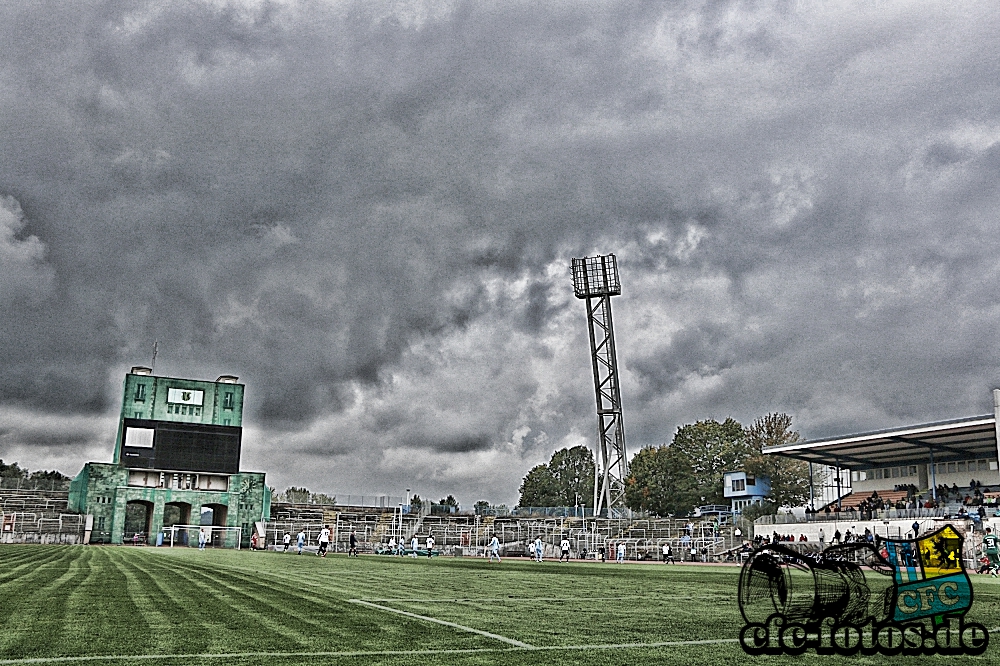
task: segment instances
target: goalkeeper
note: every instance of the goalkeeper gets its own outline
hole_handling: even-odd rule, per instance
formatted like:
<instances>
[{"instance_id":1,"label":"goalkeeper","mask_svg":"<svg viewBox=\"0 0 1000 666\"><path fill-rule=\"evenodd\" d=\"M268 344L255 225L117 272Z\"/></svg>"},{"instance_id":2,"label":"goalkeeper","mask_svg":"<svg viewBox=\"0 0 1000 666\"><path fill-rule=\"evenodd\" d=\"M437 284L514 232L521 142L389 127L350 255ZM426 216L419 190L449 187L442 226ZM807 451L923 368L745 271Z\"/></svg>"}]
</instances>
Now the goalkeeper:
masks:
<instances>
[{"instance_id":1,"label":"goalkeeper","mask_svg":"<svg viewBox=\"0 0 1000 666\"><path fill-rule=\"evenodd\" d=\"M987 527L985 530L986 534L983 538L983 549L985 554L989 561L989 571L993 577L997 577L1000 566L1000 538L992 533L991 528Z\"/></svg>"}]
</instances>

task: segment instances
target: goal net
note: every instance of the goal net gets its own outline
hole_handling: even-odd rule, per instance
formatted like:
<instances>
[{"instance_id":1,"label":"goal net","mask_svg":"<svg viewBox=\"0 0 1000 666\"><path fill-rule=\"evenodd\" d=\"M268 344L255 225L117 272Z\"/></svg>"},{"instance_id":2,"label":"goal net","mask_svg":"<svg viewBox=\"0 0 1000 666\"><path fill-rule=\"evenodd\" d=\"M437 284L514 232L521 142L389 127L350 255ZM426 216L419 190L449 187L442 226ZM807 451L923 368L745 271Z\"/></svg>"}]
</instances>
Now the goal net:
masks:
<instances>
[{"instance_id":1,"label":"goal net","mask_svg":"<svg viewBox=\"0 0 1000 666\"><path fill-rule=\"evenodd\" d=\"M181 547L241 549L242 527L199 525L174 525L164 528L165 535L164 546Z\"/></svg>"}]
</instances>

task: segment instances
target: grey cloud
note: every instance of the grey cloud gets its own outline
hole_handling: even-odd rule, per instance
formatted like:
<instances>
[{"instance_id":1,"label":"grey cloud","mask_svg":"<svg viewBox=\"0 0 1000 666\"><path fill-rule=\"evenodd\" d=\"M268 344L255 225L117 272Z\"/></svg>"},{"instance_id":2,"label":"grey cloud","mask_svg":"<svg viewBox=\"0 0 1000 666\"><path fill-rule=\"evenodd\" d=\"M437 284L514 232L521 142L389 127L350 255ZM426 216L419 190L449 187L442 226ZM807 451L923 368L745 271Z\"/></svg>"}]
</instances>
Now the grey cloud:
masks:
<instances>
[{"instance_id":1,"label":"grey cloud","mask_svg":"<svg viewBox=\"0 0 1000 666\"><path fill-rule=\"evenodd\" d=\"M47 414L114 415L120 375L159 344L158 372L204 377L231 371L248 384L247 419L256 429L246 454L278 476L313 473L264 450L285 443L311 457L364 460L366 484L395 484L419 474L435 495L466 473L465 489L511 501L510 482L561 446L591 437L595 420L583 307L569 292L568 258L601 252L619 255L624 293L615 303L629 446L665 441L682 422L788 410L806 436L982 410L995 376L995 223L999 127L993 13L931 4L921 12L720 3L544 5L523 4L109 2L10 6L0 10L4 76L0 91L0 194L14 198L1 229L0 405ZM406 472L380 461L380 453L413 445L428 455ZM8 448L38 441L18 420L1 440ZM472 460L497 455L505 473L476 475ZM455 462L445 473L438 452Z\"/></svg>"}]
</instances>

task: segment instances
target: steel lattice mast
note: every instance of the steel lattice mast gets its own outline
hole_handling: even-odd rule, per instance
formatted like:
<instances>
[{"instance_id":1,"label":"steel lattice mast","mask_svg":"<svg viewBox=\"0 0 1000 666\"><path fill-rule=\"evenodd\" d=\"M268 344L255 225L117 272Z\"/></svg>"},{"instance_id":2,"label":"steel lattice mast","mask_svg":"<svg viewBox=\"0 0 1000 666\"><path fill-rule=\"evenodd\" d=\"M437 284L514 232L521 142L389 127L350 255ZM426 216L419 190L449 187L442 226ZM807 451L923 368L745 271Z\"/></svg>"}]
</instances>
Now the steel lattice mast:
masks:
<instances>
[{"instance_id":1,"label":"steel lattice mast","mask_svg":"<svg viewBox=\"0 0 1000 666\"><path fill-rule=\"evenodd\" d=\"M611 516L613 510L624 508L624 481L628 473L612 315L611 297L621 293L615 255L571 259L575 296L586 301L589 333L598 415L598 451L594 493L594 515L599 516L605 511Z\"/></svg>"}]
</instances>

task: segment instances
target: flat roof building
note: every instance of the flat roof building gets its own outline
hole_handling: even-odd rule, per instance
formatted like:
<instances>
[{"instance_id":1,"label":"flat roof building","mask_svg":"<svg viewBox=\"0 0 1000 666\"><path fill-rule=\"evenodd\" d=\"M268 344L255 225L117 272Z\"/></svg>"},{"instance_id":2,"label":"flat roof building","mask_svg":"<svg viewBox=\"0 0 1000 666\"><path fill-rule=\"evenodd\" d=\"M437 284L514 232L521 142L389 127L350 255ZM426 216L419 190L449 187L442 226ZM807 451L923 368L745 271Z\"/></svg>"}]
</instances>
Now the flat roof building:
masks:
<instances>
[{"instance_id":1,"label":"flat roof building","mask_svg":"<svg viewBox=\"0 0 1000 666\"><path fill-rule=\"evenodd\" d=\"M994 414L977 416L798 442L764 449L763 453L786 456L813 463L851 471L851 486L854 491L868 492L892 490L899 486L915 486L920 492L929 491L936 499L936 488L943 485L968 488L973 480L986 487L1000 487L1000 449L998 445L998 416L1000 412L1000 389L993 390Z\"/></svg>"}]
</instances>

